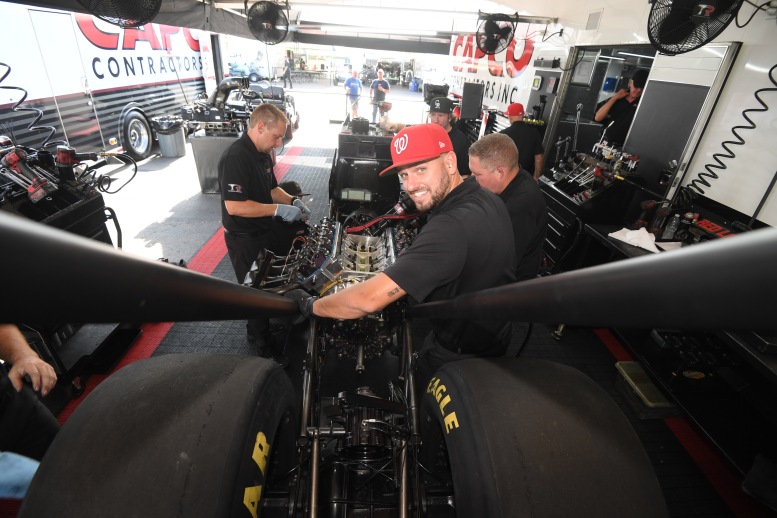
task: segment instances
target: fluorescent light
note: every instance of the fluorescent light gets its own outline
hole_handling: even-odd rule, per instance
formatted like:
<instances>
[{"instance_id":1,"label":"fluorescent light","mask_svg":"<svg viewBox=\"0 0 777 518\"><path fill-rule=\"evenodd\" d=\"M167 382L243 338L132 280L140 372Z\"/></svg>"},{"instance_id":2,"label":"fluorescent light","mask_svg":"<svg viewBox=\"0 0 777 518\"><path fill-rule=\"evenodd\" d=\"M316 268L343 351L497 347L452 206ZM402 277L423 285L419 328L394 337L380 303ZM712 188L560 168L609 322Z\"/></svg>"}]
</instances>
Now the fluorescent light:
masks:
<instances>
[{"instance_id":1,"label":"fluorescent light","mask_svg":"<svg viewBox=\"0 0 777 518\"><path fill-rule=\"evenodd\" d=\"M652 60L656 58L654 56L650 56L626 52L618 51L618 54L622 55L638 57L639 58L644 58Z\"/></svg>"},{"instance_id":2,"label":"fluorescent light","mask_svg":"<svg viewBox=\"0 0 777 518\"><path fill-rule=\"evenodd\" d=\"M319 27L321 31L327 32L364 33L369 33L395 35L430 36L436 36L438 32L430 30L395 29L391 28L365 27L333 25L323 25Z\"/></svg>"},{"instance_id":3,"label":"fluorescent light","mask_svg":"<svg viewBox=\"0 0 777 518\"><path fill-rule=\"evenodd\" d=\"M625 59L626 58L622 58L610 56L604 56L600 55L599 57L598 55L598 59L613 60L617 60L624 61Z\"/></svg>"}]
</instances>

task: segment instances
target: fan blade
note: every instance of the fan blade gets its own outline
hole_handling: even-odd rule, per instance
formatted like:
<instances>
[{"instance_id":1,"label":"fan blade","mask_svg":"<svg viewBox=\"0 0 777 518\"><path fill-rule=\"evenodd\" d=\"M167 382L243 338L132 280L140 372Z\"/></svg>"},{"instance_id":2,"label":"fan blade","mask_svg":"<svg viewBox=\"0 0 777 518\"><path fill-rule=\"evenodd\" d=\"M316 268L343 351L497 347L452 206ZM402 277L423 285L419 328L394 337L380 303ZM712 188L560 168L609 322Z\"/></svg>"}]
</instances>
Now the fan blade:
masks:
<instances>
[{"instance_id":1,"label":"fan blade","mask_svg":"<svg viewBox=\"0 0 777 518\"><path fill-rule=\"evenodd\" d=\"M146 322L244 319L265 316L296 315L298 311L296 303L289 299L194 272L181 267L136 257L101 243L16 216L0 213L0 241L8 244L0 258L0 269L6 273L3 284L4 308L0 313L0 320L6 322L32 321L38 323L91 322Z\"/></svg>"},{"instance_id":2,"label":"fan blade","mask_svg":"<svg viewBox=\"0 0 777 518\"><path fill-rule=\"evenodd\" d=\"M673 328L687 330L772 330L777 327L774 316L777 270L773 264L777 255L777 229L770 228L677 250L603 265L531 280L460 296L454 299L411 306L411 314L420 317L519 321L524 322L563 323L571 325L646 328Z\"/></svg>"}]
</instances>

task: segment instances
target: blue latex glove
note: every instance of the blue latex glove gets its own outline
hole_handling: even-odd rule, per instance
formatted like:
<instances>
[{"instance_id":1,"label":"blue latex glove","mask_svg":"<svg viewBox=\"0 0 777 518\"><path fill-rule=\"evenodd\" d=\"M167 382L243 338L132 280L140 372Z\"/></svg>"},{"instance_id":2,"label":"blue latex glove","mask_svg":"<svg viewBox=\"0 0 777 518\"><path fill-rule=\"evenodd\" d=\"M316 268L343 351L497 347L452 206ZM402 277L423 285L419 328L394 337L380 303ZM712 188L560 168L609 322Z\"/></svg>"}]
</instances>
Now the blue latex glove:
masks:
<instances>
[{"instance_id":1,"label":"blue latex glove","mask_svg":"<svg viewBox=\"0 0 777 518\"><path fill-rule=\"evenodd\" d=\"M291 205L278 204L276 207L275 216L281 217L285 222L293 222L298 221L302 219L302 211L298 207Z\"/></svg>"},{"instance_id":2,"label":"blue latex glove","mask_svg":"<svg viewBox=\"0 0 777 518\"><path fill-rule=\"evenodd\" d=\"M300 209L302 213L302 219L305 221L309 220L311 213L310 209L303 203L301 199L295 198L292 203L292 205Z\"/></svg>"}]
</instances>

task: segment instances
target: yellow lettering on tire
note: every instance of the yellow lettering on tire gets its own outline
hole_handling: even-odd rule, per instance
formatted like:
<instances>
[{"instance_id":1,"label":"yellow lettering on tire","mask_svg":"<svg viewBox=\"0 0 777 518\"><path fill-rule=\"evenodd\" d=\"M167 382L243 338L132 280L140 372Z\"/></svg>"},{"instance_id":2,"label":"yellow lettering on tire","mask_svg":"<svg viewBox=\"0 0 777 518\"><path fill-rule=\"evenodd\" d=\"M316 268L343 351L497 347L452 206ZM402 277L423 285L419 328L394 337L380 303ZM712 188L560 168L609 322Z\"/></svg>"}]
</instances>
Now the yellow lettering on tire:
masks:
<instances>
[{"instance_id":1,"label":"yellow lettering on tire","mask_svg":"<svg viewBox=\"0 0 777 518\"><path fill-rule=\"evenodd\" d=\"M261 498L262 486L256 486L245 488L244 492L244 496L243 503L247 507L253 518L257 518L258 514L258 506Z\"/></svg>"},{"instance_id":2,"label":"yellow lettering on tire","mask_svg":"<svg viewBox=\"0 0 777 518\"><path fill-rule=\"evenodd\" d=\"M453 428L458 428L459 426L456 414L457 413L453 412L452 413L444 417L444 421L446 430L446 433L450 433Z\"/></svg>"},{"instance_id":3,"label":"yellow lettering on tire","mask_svg":"<svg viewBox=\"0 0 777 518\"><path fill-rule=\"evenodd\" d=\"M264 475L268 457L270 448L269 444L264 433L260 431L257 435L252 455L252 458L258 466L263 476Z\"/></svg>"}]
</instances>

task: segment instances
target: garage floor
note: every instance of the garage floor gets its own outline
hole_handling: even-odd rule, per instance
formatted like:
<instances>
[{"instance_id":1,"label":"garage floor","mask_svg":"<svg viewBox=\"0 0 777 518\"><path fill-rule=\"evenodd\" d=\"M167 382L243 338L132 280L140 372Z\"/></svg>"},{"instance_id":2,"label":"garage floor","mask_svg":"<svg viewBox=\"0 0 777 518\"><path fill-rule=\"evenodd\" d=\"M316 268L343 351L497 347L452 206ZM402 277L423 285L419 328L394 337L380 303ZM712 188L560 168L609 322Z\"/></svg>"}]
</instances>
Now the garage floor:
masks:
<instances>
[{"instance_id":1,"label":"garage floor","mask_svg":"<svg viewBox=\"0 0 777 518\"><path fill-rule=\"evenodd\" d=\"M628 354L607 329L568 328L560 341L552 338L548 327L539 324L534 330L522 356L548 359L576 367L600 384L622 408L642 440L660 480L671 516L682 517L769 516L768 512L739 490L740 478L682 417L640 420L616 387L615 361L628 358ZM107 205L115 210L122 228L125 251L152 259L166 258L171 262L186 261L190 269L234 282L221 231L218 194L200 193L191 147L188 143L186 156L178 158L153 158L142 164L136 177L117 194L105 196ZM328 179L339 126L329 121L344 118L344 108L338 111L335 105L342 101L341 88L302 85L293 91L301 116L301 127L279 155L276 171L286 180L296 180L312 197L313 222L321 219L326 209ZM253 355L254 351L246 344L244 321L144 324L140 338L115 368L146 357L187 352ZM392 119L410 123L422 122L423 106L421 93L396 89L390 95L401 118ZM292 360L288 373L297 387L300 374L298 358L301 352L288 349L287 353ZM513 344L507 354L514 355L525 335L526 325L514 326ZM83 397L70 402L58 416L63 423ZM86 393L92 390L107 375L93 375L88 379ZM15 516L14 509L0 503L0 516ZM129 175L123 172L113 180L119 186ZM424 327L421 321L418 333L423 334Z\"/></svg>"}]
</instances>

